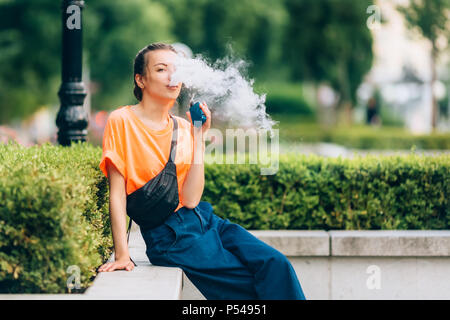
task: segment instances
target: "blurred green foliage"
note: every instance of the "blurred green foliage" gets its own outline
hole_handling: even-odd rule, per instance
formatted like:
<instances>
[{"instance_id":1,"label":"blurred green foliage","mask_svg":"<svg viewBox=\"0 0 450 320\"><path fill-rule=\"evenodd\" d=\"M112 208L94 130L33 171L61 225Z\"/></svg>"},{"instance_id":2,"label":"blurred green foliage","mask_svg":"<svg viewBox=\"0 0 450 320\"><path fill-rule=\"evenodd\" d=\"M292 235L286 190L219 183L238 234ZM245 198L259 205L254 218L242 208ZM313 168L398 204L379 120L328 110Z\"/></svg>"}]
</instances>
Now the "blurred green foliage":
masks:
<instances>
[{"instance_id":1,"label":"blurred green foliage","mask_svg":"<svg viewBox=\"0 0 450 320\"><path fill-rule=\"evenodd\" d=\"M17 117L22 118L27 116L44 104L60 104L57 94L61 81L61 1L49 0L31 1L30 0L0 1L0 124ZM151 42L159 40L171 42L175 40L171 32L172 20L166 8L154 1L142 0L112 1L97 0L85 1L83 12L83 46L84 73L89 66L90 76L98 91L92 98L93 109L107 109L133 100L133 60L138 50Z\"/></svg>"},{"instance_id":2,"label":"blurred green foliage","mask_svg":"<svg viewBox=\"0 0 450 320\"><path fill-rule=\"evenodd\" d=\"M288 16L283 1L279 0L229 0L225 1L205 0L159 0L159 2L167 7L172 16L174 23L173 33L177 36L178 41L185 43L195 52L202 52L209 60L214 61L228 54L243 58L250 62L249 71L252 76L261 76L269 70L280 70L283 34Z\"/></svg>"},{"instance_id":3,"label":"blurred green foliage","mask_svg":"<svg viewBox=\"0 0 450 320\"><path fill-rule=\"evenodd\" d=\"M90 77L98 86L98 92L92 96L93 109L111 109L120 105L134 103L135 99L132 92L134 87L133 78L133 63L137 52L151 42L160 41L172 43L176 38L172 35L173 21L170 14L164 6L154 1L144 0L111 1L106 0L97 0L93 1L85 1L84 18L85 45L84 50L90 70Z\"/></svg>"},{"instance_id":4,"label":"blurred green foliage","mask_svg":"<svg viewBox=\"0 0 450 320\"><path fill-rule=\"evenodd\" d=\"M367 8L374 3L370 0L328 0L324 1L306 0L285 0L290 19L288 24L283 53L292 70L293 79L302 81L309 80L317 83L326 82L338 92L340 97L339 107L345 103L356 104L356 91L364 76L371 68L373 59L372 46L372 36L366 22L369 16L366 12Z\"/></svg>"},{"instance_id":5,"label":"blurred green foliage","mask_svg":"<svg viewBox=\"0 0 450 320\"><path fill-rule=\"evenodd\" d=\"M408 150L415 145L419 149L425 149L450 150L450 133L417 134L412 134L405 128L389 126L378 127L369 125L355 124L351 126L340 125L333 127L323 127L316 122L315 119L305 115L288 115L278 114L271 117L275 120L279 122L274 128L279 129L279 136L281 141L293 143L303 143L326 142L335 143L349 148L364 149L397 149Z\"/></svg>"},{"instance_id":6,"label":"blurred green foliage","mask_svg":"<svg viewBox=\"0 0 450 320\"><path fill-rule=\"evenodd\" d=\"M32 1L16 0L18 1L0 1L0 123L10 120L14 117L24 117L32 113L41 105L58 101L57 91L60 80L61 43L60 28L61 21L60 14L60 3L52 0Z\"/></svg>"},{"instance_id":7,"label":"blurred green foliage","mask_svg":"<svg viewBox=\"0 0 450 320\"><path fill-rule=\"evenodd\" d=\"M86 0L83 11L84 73L89 68L93 110L105 109L110 110L119 105L135 103L133 93L133 60L139 49L154 41L186 43L196 53L201 53L211 61L231 55L249 62L248 77L266 80L286 82L297 79L327 80L348 97L353 97L354 89L370 66L371 60L371 37L365 22L367 1L353 0L343 0L343 6L336 5L336 0L311 1L269 0L229 0L225 1L205 0L130 0L126 1ZM27 116L42 105L59 104L57 94L60 84L61 62L61 1L49 0L31 1L17 0L13 1L0 1L0 111L0 123ZM288 108L307 110L301 100ZM280 102L272 101L273 109L280 109Z\"/></svg>"},{"instance_id":8,"label":"blurred green foliage","mask_svg":"<svg viewBox=\"0 0 450 320\"><path fill-rule=\"evenodd\" d=\"M309 104L303 94L303 87L301 83L285 82L275 82L271 81L269 82L261 82L255 83L254 88L255 92L259 94L266 94L266 112L270 114L290 114L296 116L308 116L312 118L316 117L316 109Z\"/></svg>"}]
</instances>

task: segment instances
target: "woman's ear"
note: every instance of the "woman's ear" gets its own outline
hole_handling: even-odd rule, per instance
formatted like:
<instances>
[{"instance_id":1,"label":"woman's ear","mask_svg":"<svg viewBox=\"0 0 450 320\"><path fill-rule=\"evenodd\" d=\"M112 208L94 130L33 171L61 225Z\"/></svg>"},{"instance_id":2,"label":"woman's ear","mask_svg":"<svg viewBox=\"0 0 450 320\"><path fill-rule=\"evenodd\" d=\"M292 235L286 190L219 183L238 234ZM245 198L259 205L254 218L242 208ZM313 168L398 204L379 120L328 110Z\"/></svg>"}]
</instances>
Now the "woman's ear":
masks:
<instances>
[{"instance_id":1,"label":"woman's ear","mask_svg":"<svg viewBox=\"0 0 450 320\"><path fill-rule=\"evenodd\" d=\"M142 80L142 75L138 74L136 74L135 77L136 82L138 86L142 89L146 88L145 87L145 86Z\"/></svg>"}]
</instances>

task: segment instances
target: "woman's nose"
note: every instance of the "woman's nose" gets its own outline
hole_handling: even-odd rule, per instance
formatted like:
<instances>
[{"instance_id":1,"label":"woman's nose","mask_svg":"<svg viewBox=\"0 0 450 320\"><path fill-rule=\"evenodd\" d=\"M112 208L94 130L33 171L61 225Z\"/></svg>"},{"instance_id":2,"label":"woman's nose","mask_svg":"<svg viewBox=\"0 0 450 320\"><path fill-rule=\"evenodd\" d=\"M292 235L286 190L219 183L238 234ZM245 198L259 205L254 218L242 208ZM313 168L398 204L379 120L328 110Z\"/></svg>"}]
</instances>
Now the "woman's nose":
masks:
<instances>
[{"instance_id":1,"label":"woman's nose","mask_svg":"<svg viewBox=\"0 0 450 320\"><path fill-rule=\"evenodd\" d=\"M168 81L171 82L173 77L174 72L175 74L176 68L173 66L169 66L168 69L168 73L167 71L168 77Z\"/></svg>"}]
</instances>

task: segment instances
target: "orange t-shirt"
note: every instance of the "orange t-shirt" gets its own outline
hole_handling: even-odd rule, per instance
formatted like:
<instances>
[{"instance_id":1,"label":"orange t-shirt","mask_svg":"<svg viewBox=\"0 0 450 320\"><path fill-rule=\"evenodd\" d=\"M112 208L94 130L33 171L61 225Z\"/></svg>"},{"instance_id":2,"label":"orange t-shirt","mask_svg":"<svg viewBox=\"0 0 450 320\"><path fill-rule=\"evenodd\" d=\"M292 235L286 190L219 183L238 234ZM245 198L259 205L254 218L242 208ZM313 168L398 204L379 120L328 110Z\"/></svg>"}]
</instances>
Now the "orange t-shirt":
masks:
<instances>
[{"instance_id":1,"label":"orange t-shirt","mask_svg":"<svg viewBox=\"0 0 450 320\"><path fill-rule=\"evenodd\" d=\"M108 157L125 179L127 195L141 187L163 170L169 158L170 147L174 123L168 114L169 123L167 127L158 131L149 129L130 108L132 106L128 105L117 108L109 114L103 136L103 150L102 157L99 167L107 178L106 161ZM180 203L175 211L182 207L182 187L193 159L193 138L191 132L191 125L186 119L173 115L177 119L178 131L175 160Z\"/></svg>"}]
</instances>

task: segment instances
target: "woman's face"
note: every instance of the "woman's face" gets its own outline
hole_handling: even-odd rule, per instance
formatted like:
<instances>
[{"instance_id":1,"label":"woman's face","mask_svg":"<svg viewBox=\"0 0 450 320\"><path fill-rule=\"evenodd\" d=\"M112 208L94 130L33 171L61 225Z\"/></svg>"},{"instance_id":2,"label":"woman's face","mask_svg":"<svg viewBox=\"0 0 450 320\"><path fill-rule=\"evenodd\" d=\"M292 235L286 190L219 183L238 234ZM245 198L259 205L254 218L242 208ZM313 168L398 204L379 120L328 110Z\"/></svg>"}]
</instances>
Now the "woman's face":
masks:
<instances>
[{"instance_id":1,"label":"woman's face","mask_svg":"<svg viewBox=\"0 0 450 320\"><path fill-rule=\"evenodd\" d=\"M140 75L136 75L137 79L135 80L139 83L138 79L140 78L141 82L144 86L143 95L147 94L155 98L172 99L176 100L181 91L182 83L178 83L178 85L171 87L169 86L174 69L175 61L177 58L177 54L170 50L154 50L156 51L151 51L146 54L148 59L146 73L144 77L140 77Z\"/></svg>"}]
</instances>

